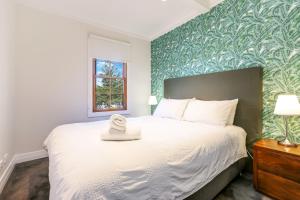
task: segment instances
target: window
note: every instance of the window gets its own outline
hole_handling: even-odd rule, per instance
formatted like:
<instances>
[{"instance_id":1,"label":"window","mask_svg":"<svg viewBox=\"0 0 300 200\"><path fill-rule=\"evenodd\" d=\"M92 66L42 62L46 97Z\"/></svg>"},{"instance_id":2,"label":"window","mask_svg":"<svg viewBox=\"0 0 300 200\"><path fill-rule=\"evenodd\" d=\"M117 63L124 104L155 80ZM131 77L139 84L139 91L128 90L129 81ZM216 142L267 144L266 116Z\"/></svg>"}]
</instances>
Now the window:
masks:
<instances>
[{"instance_id":1,"label":"window","mask_svg":"<svg viewBox=\"0 0 300 200\"><path fill-rule=\"evenodd\" d=\"M94 59L93 62L93 112L99 112L116 111L127 110L127 64L122 62L118 62L107 60L98 59Z\"/></svg>"},{"instance_id":2,"label":"window","mask_svg":"<svg viewBox=\"0 0 300 200\"><path fill-rule=\"evenodd\" d=\"M131 44L127 42L104 37L90 33L88 36L87 62L88 88L88 96L87 111L88 117L98 117L109 116L113 114L130 114L130 106L129 102L130 100L127 94L128 79L127 74L129 72L131 59Z\"/></svg>"}]
</instances>

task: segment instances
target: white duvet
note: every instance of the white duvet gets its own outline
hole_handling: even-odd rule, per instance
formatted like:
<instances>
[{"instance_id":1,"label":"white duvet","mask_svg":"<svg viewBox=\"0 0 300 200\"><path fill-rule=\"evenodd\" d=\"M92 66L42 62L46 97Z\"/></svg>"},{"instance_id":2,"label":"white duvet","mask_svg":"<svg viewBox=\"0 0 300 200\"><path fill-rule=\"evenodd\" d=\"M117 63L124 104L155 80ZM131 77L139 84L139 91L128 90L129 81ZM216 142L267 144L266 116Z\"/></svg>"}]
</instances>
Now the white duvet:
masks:
<instances>
[{"instance_id":1,"label":"white duvet","mask_svg":"<svg viewBox=\"0 0 300 200\"><path fill-rule=\"evenodd\" d=\"M100 136L102 131L107 127L108 121L72 124L60 126L54 129L44 143L48 151L50 162L49 166L50 196L51 200L87 199L108 200L137 200L160 199L164 200L183 199L195 192L209 182L217 175L239 159L247 156L245 144L246 134L243 129L233 126L221 127L183 121L148 116L136 118L129 118L128 122L138 124L142 130L142 140L117 142L111 141L101 141Z\"/></svg>"}]
</instances>

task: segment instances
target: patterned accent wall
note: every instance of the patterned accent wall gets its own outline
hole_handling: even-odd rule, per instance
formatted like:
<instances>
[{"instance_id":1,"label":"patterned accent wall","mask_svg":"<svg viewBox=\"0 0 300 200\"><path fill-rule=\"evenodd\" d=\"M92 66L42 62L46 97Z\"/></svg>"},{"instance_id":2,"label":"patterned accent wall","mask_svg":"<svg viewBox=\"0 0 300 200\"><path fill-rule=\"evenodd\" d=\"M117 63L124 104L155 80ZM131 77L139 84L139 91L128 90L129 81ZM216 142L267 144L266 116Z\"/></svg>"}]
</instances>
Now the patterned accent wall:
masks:
<instances>
[{"instance_id":1,"label":"patterned accent wall","mask_svg":"<svg viewBox=\"0 0 300 200\"><path fill-rule=\"evenodd\" d=\"M169 78L186 76L244 68L256 66L262 66L264 69L263 84L264 90L263 100L264 104L263 117L263 137L279 139L284 129L282 119L278 116L274 116L273 112L277 95L284 93L288 93L300 95L300 0L226 0L208 13L199 16L179 27L153 41L151 46L152 50L152 94L157 96L159 100L163 95L163 80ZM300 120L297 116L290 120L290 132L294 134L291 139L300 143Z\"/></svg>"}]
</instances>

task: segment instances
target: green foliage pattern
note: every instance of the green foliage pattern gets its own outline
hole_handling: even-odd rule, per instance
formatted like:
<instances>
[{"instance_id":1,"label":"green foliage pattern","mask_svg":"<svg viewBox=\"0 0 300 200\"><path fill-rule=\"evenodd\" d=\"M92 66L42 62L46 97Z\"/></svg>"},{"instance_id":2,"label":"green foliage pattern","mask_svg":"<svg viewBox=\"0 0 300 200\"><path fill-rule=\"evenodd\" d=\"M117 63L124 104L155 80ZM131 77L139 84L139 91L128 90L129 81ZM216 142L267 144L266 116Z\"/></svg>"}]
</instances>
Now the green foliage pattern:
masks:
<instances>
[{"instance_id":1,"label":"green foliage pattern","mask_svg":"<svg viewBox=\"0 0 300 200\"><path fill-rule=\"evenodd\" d=\"M263 100L264 104L263 115L263 137L280 139L284 128L281 118L273 114L276 98L278 94L289 93L300 95L300 0L226 0L214 8L209 12L199 16L155 40L151 42L152 60L152 67L151 71L152 81L152 94L157 96L159 100L163 95L163 80L169 78L186 76L244 68L256 66L262 66L264 69L263 84ZM292 134L291 139L300 143L300 121L298 117L295 117L290 120L290 131Z\"/></svg>"}]
</instances>

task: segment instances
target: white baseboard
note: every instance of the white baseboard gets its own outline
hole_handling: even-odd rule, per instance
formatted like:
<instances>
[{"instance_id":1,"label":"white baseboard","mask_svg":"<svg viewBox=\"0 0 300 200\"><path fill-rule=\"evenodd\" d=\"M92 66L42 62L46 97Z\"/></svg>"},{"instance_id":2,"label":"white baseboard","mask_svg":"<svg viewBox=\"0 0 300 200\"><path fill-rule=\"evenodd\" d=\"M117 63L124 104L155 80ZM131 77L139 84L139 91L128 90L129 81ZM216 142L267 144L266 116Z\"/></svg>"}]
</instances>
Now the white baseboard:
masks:
<instances>
[{"instance_id":1,"label":"white baseboard","mask_svg":"<svg viewBox=\"0 0 300 200\"><path fill-rule=\"evenodd\" d=\"M40 151L28 152L29 153L16 154L13 159L14 159L14 164L16 164L29 161L42 158L48 157L48 155L47 151L43 150L38 150Z\"/></svg>"},{"instance_id":2,"label":"white baseboard","mask_svg":"<svg viewBox=\"0 0 300 200\"><path fill-rule=\"evenodd\" d=\"M13 170L15 165L14 162L13 157L3 172L0 178L0 194L1 194L3 189L11 174Z\"/></svg>"},{"instance_id":3,"label":"white baseboard","mask_svg":"<svg viewBox=\"0 0 300 200\"><path fill-rule=\"evenodd\" d=\"M0 177L0 195L2 191L12 172L16 164L24 162L31 161L37 159L48 157L48 155L47 151L43 150L41 150L37 151L31 152L19 154L15 154Z\"/></svg>"}]
</instances>

